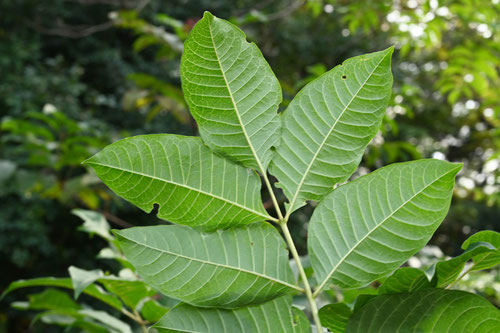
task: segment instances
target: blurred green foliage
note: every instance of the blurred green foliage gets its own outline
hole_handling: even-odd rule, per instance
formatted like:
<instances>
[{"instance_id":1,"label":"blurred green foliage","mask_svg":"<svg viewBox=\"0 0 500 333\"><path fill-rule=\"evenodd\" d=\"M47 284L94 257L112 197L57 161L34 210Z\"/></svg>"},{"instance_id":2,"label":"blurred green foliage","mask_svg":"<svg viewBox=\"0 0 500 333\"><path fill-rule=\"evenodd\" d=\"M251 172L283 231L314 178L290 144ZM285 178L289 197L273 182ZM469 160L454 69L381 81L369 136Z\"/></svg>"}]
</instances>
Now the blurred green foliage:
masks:
<instances>
[{"instance_id":1,"label":"blurred green foliage","mask_svg":"<svg viewBox=\"0 0 500 333\"><path fill-rule=\"evenodd\" d=\"M241 26L250 40L256 42L278 77L285 93L282 110L304 85L347 58L395 45L393 96L379 135L372 141L356 177L385 164L424 157L444 158L466 164L459 177L453 205L447 218L432 241L450 255L459 254L462 241L477 230L489 229L500 230L500 99L500 2L496 0L385 0L381 1L343 0L278 0L274 1L144 0L20 0L0 2L0 255L6 272L0 280L1 289L14 279L48 275L63 275L70 264L90 268L94 266L86 253L95 251L101 243L74 234L74 218L69 212L74 207L98 209L116 226L154 224L154 214L145 214L114 196L79 163L107 144L125 136L163 132L196 135L196 125L189 114L180 89L179 62L183 42L194 23L208 10ZM291 234L305 236L311 209L306 206L291 217ZM20 331L26 322L12 320L8 331ZM17 317L2 303L1 313ZM0 325L7 325L5 315L0 315ZM305 252L305 244L298 243L299 251Z\"/></svg>"}]
</instances>

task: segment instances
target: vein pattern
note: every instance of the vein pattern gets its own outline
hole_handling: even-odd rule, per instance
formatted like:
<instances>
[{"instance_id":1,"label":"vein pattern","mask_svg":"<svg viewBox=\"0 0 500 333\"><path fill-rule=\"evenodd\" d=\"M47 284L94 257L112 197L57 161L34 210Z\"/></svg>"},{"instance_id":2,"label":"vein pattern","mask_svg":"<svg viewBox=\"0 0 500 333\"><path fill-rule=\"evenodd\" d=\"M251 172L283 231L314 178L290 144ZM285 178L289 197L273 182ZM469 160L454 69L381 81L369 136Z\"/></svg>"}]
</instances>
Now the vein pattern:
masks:
<instances>
[{"instance_id":1,"label":"vein pattern","mask_svg":"<svg viewBox=\"0 0 500 333\"><path fill-rule=\"evenodd\" d=\"M207 12L202 20L195 25L186 42L181 62L181 74L183 91L191 112L199 126L200 135L208 146L215 151L245 166L255 168L264 173L271 158L272 152L270 148L279 144L280 136L280 122L277 111L282 98L279 83L257 46L246 41L244 33L235 26L226 21L217 18Z\"/></svg>"},{"instance_id":2,"label":"vein pattern","mask_svg":"<svg viewBox=\"0 0 500 333\"><path fill-rule=\"evenodd\" d=\"M292 307L292 300L290 296L284 296L261 305L232 310L226 310L199 308L185 304L180 304L168 312L157 324L153 326L159 333L176 332L222 333L310 333L310 326L307 318L302 311Z\"/></svg>"},{"instance_id":3,"label":"vein pattern","mask_svg":"<svg viewBox=\"0 0 500 333\"><path fill-rule=\"evenodd\" d=\"M392 272L426 244L447 213L451 199L455 176L462 166L439 160L420 160L418 161L395 164L382 168L336 189L319 204L312 216L309 228L308 246L312 265L320 283L319 291L329 281L345 288L353 288L365 286L371 282Z\"/></svg>"},{"instance_id":4,"label":"vein pattern","mask_svg":"<svg viewBox=\"0 0 500 333\"><path fill-rule=\"evenodd\" d=\"M500 311L485 299L477 295L457 290L428 289L413 293L391 294L378 296L372 299L351 317L345 333L383 333L387 332L402 333L413 332L418 333L435 332L458 333L497 333L500 326Z\"/></svg>"},{"instance_id":5,"label":"vein pattern","mask_svg":"<svg viewBox=\"0 0 500 333\"><path fill-rule=\"evenodd\" d=\"M165 134L130 137L110 145L84 163L93 167L97 174L115 193L146 211L151 211L155 203L159 204L158 217L175 223L188 225L206 231L247 224L270 218L262 206L260 191L260 179L256 173L231 162L211 152L202 142L200 138Z\"/></svg>"},{"instance_id":6,"label":"vein pattern","mask_svg":"<svg viewBox=\"0 0 500 333\"><path fill-rule=\"evenodd\" d=\"M175 225L133 228L116 232L126 256L134 266L145 281L166 295L197 306L216 306L220 308L231 308L261 303L297 290L291 269L288 263L288 254L284 242L277 231L270 224L258 223L242 228L234 228L209 234L203 233L187 227Z\"/></svg>"},{"instance_id":7,"label":"vein pattern","mask_svg":"<svg viewBox=\"0 0 500 333\"><path fill-rule=\"evenodd\" d=\"M282 141L270 165L270 172L278 178L279 184L289 200L288 214L305 204L305 200L319 201L327 194L333 190L335 184L347 180L358 165L366 147L378 130L391 94L392 76L390 68L392 48L386 50L349 59L309 84L299 92L282 115L283 126Z\"/></svg>"}]
</instances>

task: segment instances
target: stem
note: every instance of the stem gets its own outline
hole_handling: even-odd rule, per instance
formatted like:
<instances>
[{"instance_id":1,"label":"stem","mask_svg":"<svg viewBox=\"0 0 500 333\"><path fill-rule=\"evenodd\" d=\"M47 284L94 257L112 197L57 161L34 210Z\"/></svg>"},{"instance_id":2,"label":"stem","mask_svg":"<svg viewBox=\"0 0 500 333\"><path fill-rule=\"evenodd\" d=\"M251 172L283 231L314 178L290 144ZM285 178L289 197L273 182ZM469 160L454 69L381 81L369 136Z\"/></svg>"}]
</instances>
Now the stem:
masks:
<instances>
[{"instance_id":1,"label":"stem","mask_svg":"<svg viewBox=\"0 0 500 333\"><path fill-rule=\"evenodd\" d=\"M281 221L284 221L283 216L275 195L274 194L272 187L269 180L267 176L267 174L263 174L264 181L268 190L269 193L274 206L278 216L280 224L281 224Z\"/></svg>"},{"instance_id":2,"label":"stem","mask_svg":"<svg viewBox=\"0 0 500 333\"><path fill-rule=\"evenodd\" d=\"M303 267L298 253L295 246L286 223L280 223L280 225L291 252L293 257L296 262L298 269L300 275L303 282L306 295L311 307L311 310L314 322L317 328L318 333L322 333L323 331L320 320L318 315L318 311L316 303L314 298L306 275Z\"/></svg>"},{"instance_id":3,"label":"stem","mask_svg":"<svg viewBox=\"0 0 500 333\"><path fill-rule=\"evenodd\" d=\"M323 333L323 331L320 320L318 315L318 311L315 299L313 296L312 291L298 253L288 228L287 225L288 218L290 214L286 214L286 217L284 218L269 180L266 173L263 172L262 174L276 211L279 218L279 223L284 235L285 239L295 261L299 272L300 277L303 282L306 296L310 305L313 318L318 333Z\"/></svg>"},{"instance_id":4,"label":"stem","mask_svg":"<svg viewBox=\"0 0 500 333\"><path fill-rule=\"evenodd\" d=\"M139 324L141 328L141 330L145 333L147 333L148 329L146 325L147 323L148 322L144 321L138 312L134 310L134 313L129 312L126 308L122 308L121 311L122 313Z\"/></svg>"},{"instance_id":5,"label":"stem","mask_svg":"<svg viewBox=\"0 0 500 333\"><path fill-rule=\"evenodd\" d=\"M148 329L144 321L139 313L135 310L134 309L134 314L135 314L137 318L137 322L140 326L143 332L143 333L147 333L148 331Z\"/></svg>"}]
</instances>

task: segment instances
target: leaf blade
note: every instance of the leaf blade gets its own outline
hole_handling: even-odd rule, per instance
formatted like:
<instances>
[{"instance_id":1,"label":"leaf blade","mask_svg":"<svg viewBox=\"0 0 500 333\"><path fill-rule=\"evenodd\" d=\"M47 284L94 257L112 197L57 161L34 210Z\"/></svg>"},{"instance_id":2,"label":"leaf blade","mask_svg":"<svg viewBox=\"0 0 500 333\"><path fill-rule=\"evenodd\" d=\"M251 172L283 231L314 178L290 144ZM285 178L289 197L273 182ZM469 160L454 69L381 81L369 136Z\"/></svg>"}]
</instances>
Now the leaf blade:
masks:
<instances>
[{"instance_id":1,"label":"leaf blade","mask_svg":"<svg viewBox=\"0 0 500 333\"><path fill-rule=\"evenodd\" d=\"M432 279L432 283L439 288L443 288L454 283L462 272L466 264L469 260L473 261L472 266L470 268L471 271L475 270L479 270L492 267L498 264L498 249L493 246L492 244L484 242L478 242L470 244L465 252L458 256L450 259L437 262L433 268L434 272Z\"/></svg>"},{"instance_id":2,"label":"leaf blade","mask_svg":"<svg viewBox=\"0 0 500 333\"><path fill-rule=\"evenodd\" d=\"M492 230L484 230L476 233L469 237L462 245L462 249L467 250L476 242L489 243L496 250L485 253L482 255L473 256L474 265L473 270L478 270L487 269L495 266L500 263L500 233Z\"/></svg>"},{"instance_id":3,"label":"leaf blade","mask_svg":"<svg viewBox=\"0 0 500 333\"><path fill-rule=\"evenodd\" d=\"M349 319L352 315L352 309L344 303L336 303L332 304L329 304L323 307L319 311L319 315L322 325L330 331L334 333L344 333L348 323Z\"/></svg>"},{"instance_id":4,"label":"leaf blade","mask_svg":"<svg viewBox=\"0 0 500 333\"><path fill-rule=\"evenodd\" d=\"M412 292L432 288L432 285L424 271L420 270L416 268L408 267L403 267L397 270L382 283L378 290L378 294L394 294L408 292Z\"/></svg>"},{"instance_id":5,"label":"leaf blade","mask_svg":"<svg viewBox=\"0 0 500 333\"><path fill-rule=\"evenodd\" d=\"M260 303L300 289L296 285L289 265L284 243L276 230L268 224L253 224L244 228L237 228L206 234L187 227L173 225L135 228L114 232L119 238L125 254L145 281L166 295L196 306L216 306L222 308L230 308Z\"/></svg>"},{"instance_id":6,"label":"leaf blade","mask_svg":"<svg viewBox=\"0 0 500 333\"><path fill-rule=\"evenodd\" d=\"M0 299L4 297L9 293L21 288L34 287L45 287L49 286L69 289L73 289L72 279L68 278L59 278L47 277L45 278L38 278L26 280L20 280L12 282L4 291L1 296ZM107 293L100 288L95 285L90 285L82 291L83 293L93 297L107 304L116 309L121 311L123 306L121 302L118 298L113 295Z\"/></svg>"},{"instance_id":7,"label":"leaf blade","mask_svg":"<svg viewBox=\"0 0 500 333\"><path fill-rule=\"evenodd\" d=\"M500 311L483 298L477 295L455 290L429 289L413 293L393 294L380 295L371 300L353 315L349 321L346 332L350 333L399 332L455 332L459 333L480 332L493 332L500 326Z\"/></svg>"},{"instance_id":8,"label":"leaf blade","mask_svg":"<svg viewBox=\"0 0 500 333\"><path fill-rule=\"evenodd\" d=\"M280 123L277 111L282 98L279 83L256 45L247 42L244 34L239 28L224 20L215 17L206 11L203 19L196 24L185 43L185 49L181 61L181 75L183 91L191 112L199 126L200 134L206 144L215 151L245 166L255 168L264 173L272 155L271 147L279 144L279 135Z\"/></svg>"},{"instance_id":9,"label":"leaf blade","mask_svg":"<svg viewBox=\"0 0 500 333\"><path fill-rule=\"evenodd\" d=\"M391 93L392 79L390 68L390 61L393 48L387 50L352 58L316 79L299 92L282 115L283 121L282 140L270 165L270 172L278 178L279 185L290 200L287 215L305 204L305 200L320 201L322 197L332 191L336 183L343 182L352 174L359 163L365 148L378 130Z\"/></svg>"},{"instance_id":10,"label":"leaf blade","mask_svg":"<svg viewBox=\"0 0 500 333\"><path fill-rule=\"evenodd\" d=\"M180 304L168 312L153 328L157 329L159 333L174 332L195 332L218 333L231 333L288 332L303 333L310 332L310 326L308 321L303 312L292 307L292 301L290 296L284 296L260 305L232 310L197 308L187 304Z\"/></svg>"},{"instance_id":11,"label":"leaf blade","mask_svg":"<svg viewBox=\"0 0 500 333\"><path fill-rule=\"evenodd\" d=\"M311 219L309 233L308 245L312 266L321 283L316 293L329 281L345 288L361 287L392 272L425 245L446 215L450 203L455 175L462 166L438 160L422 160L390 165L338 188L324 199L317 207Z\"/></svg>"},{"instance_id":12,"label":"leaf blade","mask_svg":"<svg viewBox=\"0 0 500 333\"><path fill-rule=\"evenodd\" d=\"M260 179L255 173L214 154L202 143L200 138L166 134L131 137L112 144L85 162L85 164L92 166L98 175L115 193L146 211L151 211L155 203L159 203L158 217L175 223L187 225L207 231L248 224L266 219L272 219L264 209L260 197Z\"/></svg>"}]
</instances>

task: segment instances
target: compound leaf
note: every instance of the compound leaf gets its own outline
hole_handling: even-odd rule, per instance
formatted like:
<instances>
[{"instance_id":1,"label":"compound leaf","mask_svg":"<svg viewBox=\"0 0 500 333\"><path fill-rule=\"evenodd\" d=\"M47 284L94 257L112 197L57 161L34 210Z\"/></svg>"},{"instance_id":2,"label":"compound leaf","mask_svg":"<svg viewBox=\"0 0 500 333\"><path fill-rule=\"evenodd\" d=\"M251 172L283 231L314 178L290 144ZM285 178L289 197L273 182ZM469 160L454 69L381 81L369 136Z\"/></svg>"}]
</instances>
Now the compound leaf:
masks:
<instances>
[{"instance_id":1,"label":"compound leaf","mask_svg":"<svg viewBox=\"0 0 500 333\"><path fill-rule=\"evenodd\" d=\"M170 310L158 323L153 326L159 333L188 332L221 333L266 333L270 332L283 333L310 333L310 326L308 320L304 313L296 308L292 308L292 300L290 296L284 296L263 304L259 305L231 310L199 308L183 303Z\"/></svg>"},{"instance_id":2,"label":"compound leaf","mask_svg":"<svg viewBox=\"0 0 500 333\"><path fill-rule=\"evenodd\" d=\"M272 155L271 147L279 144L280 136L280 122L277 111L282 98L279 83L257 46L246 41L244 33L235 26L206 12L203 18L195 25L186 41L181 63L181 74L183 91L191 112L198 124L201 137L208 146L215 151L246 166L255 168L264 173Z\"/></svg>"},{"instance_id":3,"label":"compound leaf","mask_svg":"<svg viewBox=\"0 0 500 333\"><path fill-rule=\"evenodd\" d=\"M305 204L305 200L319 201L333 190L335 184L347 180L359 164L366 146L378 131L390 96L392 87L391 60L393 47L386 50L352 58L316 79L299 92L282 115L283 126L281 143L270 165L270 172L278 178L280 186L289 200L287 215Z\"/></svg>"},{"instance_id":4,"label":"compound leaf","mask_svg":"<svg viewBox=\"0 0 500 333\"><path fill-rule=\"evenodd\" d=\"M132 137L113 143L84 163L93 167L99 177L117 194L146 211L151 211L155 203L159 204L158 217L175 223L188 225L205 231L209 231L241 225L272 218L268 216L262 205L260 193L260 179L256 173L231 162L213 153L202 142L200 138L165 134Z\"/></svg>"},{"instance_id":5,"label":"compound leaf","mask_svg":"<svg viewBox=\"0 0 500 333\"><path fill-rule=\"evenodd\" d=\"M450 204L455 176L462 166L439 160L420 160L418 161L395 164L382 168L336 189L319 204L311 218L308 243L311 263L320 283L317 293L328 281L345 288L362 287L377 279L385 276L397 268L425 245L446 215Z\"/></svg>"},{"instance_id":6,"label":"compound leaf","mask_svg":"<svg viewBox=\"0 0 500 333\"><path fill-rule=\"evenodd\" d=\"M261 303L301 288L295 286L294 276L288 263L288 254L283 240L275 228L268 224L258 223L242 228L233 228L208 234L183 226L176 225L132 228L115 232L126 256L134 266L141 277L149 284L166 295L196 306L216 306L222 308L231 308Z\"/></svg>"},{"instance_id":7,"label":"compound leaf","mask_svg":"<svg viewBox=\"0 0 500 333\"><path fill-rule=\"evenodd\" d=\"M391 294L380 295L372 299L354 314L348 322L346 333L375 333L390 332L394 333L419 332L441 332L470 333L497 332L500 325L500 311L483 298L477 295L461 291L437 289L428 289L413 293Z\"/></svg>"}]
</instances>

